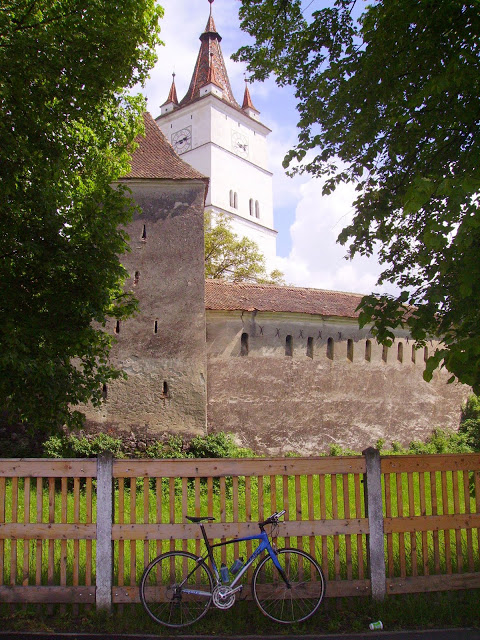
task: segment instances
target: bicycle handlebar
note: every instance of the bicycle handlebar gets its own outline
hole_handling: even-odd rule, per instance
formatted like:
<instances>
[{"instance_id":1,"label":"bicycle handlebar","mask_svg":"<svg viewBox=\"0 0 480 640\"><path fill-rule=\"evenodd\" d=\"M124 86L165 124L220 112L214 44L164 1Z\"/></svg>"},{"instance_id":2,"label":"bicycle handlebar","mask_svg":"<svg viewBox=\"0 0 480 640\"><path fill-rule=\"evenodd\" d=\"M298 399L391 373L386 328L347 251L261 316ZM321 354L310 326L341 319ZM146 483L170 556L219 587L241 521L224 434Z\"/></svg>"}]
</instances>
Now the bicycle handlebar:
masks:
<instances>
[{"instance_id":1,"label":"bicycle handlebar","mask_svg":"<svg viewBox=\"0 0 480 640\"><path fill-rule=\"evenodd\" d=\"M264 521L258 523L260 528L261 528L268 524L274 524L278 523L279 518L283 516L285 514L286 510L284 508L282 511L276 512L269 517Z\"/></svg>"}]
</instances>

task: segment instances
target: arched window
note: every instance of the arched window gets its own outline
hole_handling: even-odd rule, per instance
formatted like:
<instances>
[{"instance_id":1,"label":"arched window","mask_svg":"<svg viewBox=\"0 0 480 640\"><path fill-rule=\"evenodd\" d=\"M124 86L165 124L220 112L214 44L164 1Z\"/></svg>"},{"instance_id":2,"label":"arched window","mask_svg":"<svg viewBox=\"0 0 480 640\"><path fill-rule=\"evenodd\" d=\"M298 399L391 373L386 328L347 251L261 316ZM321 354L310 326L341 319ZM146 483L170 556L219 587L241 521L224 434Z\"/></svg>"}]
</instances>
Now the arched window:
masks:
<instances>
[{"instance_id":1,"label":"arched window","mask_svg":"<svg viewBox=\"0 0 480 640\"><path fill-rule=\"evenodd\" d=\"M249 212L252 217L254 214L254 202L252 198L250 198L249 203Z\"/></svg>"},{"instance_id":2,"label":"arched window","mask_svg":"<svg viewBox=\"0 0 480 640\"><path fill-rule=\"evenodd\" d=\"M238 209L238 197L237 192L234 192L234 200L233 207L236 209Z\"/></svg>"},{"instance_id":3,"label":"arched window","mask_svg":"<svg viewBox=\"0 0 480 640\"><path fill-rule=\"evenodd\" d=\"M399 342L397 352L397 360L401 363L403 363L403 343L401 342Z\"/></svg>"},{"instance_id":4,"label":"arched window","mask_svg":"<svg viewBox=\"0 0 480 640\"><path fill-rule=\"evenodd\" d=\"M368 340L367 338L365 345L365 360L369 362L371 361L371 355L372 351L371 340Z\"/></svg>"},{"instance_id":5,"label":"arched window","mask_svg":"<svg viewBox=\"0 0 480 640\"><path fill-rule=\"evenodd\" d=\"M293 340L292 335L287 335L286 337L285 350L285 355L288 356L293 356Z\"/></svg>"},{"instance_id":6,"label":"arched window","mask_svg":"<svg viewBox=\"0 0 480 640\"><path fill-rule=\"evenodd\" d=\"M234 207L234 195L233 190L230 190L229 195L229 199L230 207Z\"/></svg>"},{"instance_id":7,"label":"arched window","mask_svg":"<svg viewBox=\"0 0 480 640\"><path fill-rule=\"evenodd\" d=\"M247 356L249 352L249 336L248 334L244 332L241 336L241 353L240 351L241 356Z\"/></svg>"},{"instance_id":8,"label":"arched window","mask_svg":"<svg viewBox=\"0 0 480 640\"><path fill-rule=\"evenodd\" d=\"M314 354L313 337L308 337L307 340L307 348L306 353L307 357L309 357L313 359Z\"/></svg>"},{"instance_id":9,"label":"arched window","mask_svg":"<svg viewBox=\"0 0 480 640\"><path fill-rule=\"evenodd\" d=\"M334 342L333 338L329 337L327 341L327 350L326 354L328 359L333 360L334 358Z\"/></svg>"},{"instance_id":10,"label":"arched window","mask_svg":"<svg viewBox=\"0 0 480 640\"><path fill-rule=\"evenodd\" d=\"M260 208L258 200L256 200L255 203L255 214L256 218L260 218Z\"/></svg>"},{"instance_id":11,"label":"arched window","mask_svg":"<svg viewBox=\"0 0 480 640\"><path fill-rule=\"evenodd\" d=\"M354 348L354 344L353 339L348 339L347 342L347 359L352 362L353 362Z\"/></svg>"}]
</instances>

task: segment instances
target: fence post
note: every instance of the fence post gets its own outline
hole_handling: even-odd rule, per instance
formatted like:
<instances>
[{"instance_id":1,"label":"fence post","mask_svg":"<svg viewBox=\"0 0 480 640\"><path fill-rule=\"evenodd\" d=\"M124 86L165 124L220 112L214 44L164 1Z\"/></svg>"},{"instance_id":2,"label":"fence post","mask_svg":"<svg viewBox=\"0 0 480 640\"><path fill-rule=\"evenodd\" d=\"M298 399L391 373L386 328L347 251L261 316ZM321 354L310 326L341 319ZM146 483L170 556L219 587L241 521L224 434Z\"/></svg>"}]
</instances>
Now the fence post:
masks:
<instances>
[{"instance_id":1,"label":"fence post","mask_svg":"<svg viewBox=\"0 0 480 640\"><path fill-rule=\"evenodd\" d=\"M377 449L370 447L362 452L366 460L366 479L364 487L366 516L369 522L369 535L367 535L367 550L370 568L371 592L374 600L384 600L386 593L385 558L384 551L383 501L382 496L380 455Z\"/></svg>"},{"instance_id":2,"label":"fence post","mask_svg":"<svg viewBox=\"0 0 480 640\"><path fill-rule=\"evenodd\" d=\"M113 521L113 457L110 451L99 455L97 459L97 518L96 559L96 607L110 612L112 605L113 559L112 525Z\"/></svg>"}]
</instances>

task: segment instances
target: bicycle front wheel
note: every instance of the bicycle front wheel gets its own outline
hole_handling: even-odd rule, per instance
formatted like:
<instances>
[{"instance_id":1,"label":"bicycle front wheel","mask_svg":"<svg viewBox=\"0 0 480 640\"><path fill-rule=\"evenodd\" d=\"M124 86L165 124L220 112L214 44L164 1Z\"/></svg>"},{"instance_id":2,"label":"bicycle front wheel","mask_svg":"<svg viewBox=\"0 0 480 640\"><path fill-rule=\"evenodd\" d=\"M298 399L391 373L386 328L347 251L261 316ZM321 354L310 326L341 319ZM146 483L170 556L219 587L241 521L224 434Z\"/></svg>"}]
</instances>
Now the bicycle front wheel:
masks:
<instances>
[{"instance_id":1,"label":"bicycle front wheel","mask_svg":"<svg viewBox=\"0 0 480 640\"><path fill-rule=\"evenodd\" d=\"M315 560L309 554L297 549L282 549L277 552L277 558L289 583L288 587L269 554L262 560L255 570L252 581L252 590L253 596L262 613L276 622L287 624L304 621L313 615L319 607L325 594L325 579L321 568Z\"/></svg>"},{"instance_id":2,"label":"bicycle front wheel","mask_svg":"<svg viewBox=\"0 0 480 640\"><path fill-rule=\"evenodd\" d=\"M184 627L194 623L205 615L212 601L213 579L211 572L204 562L191 553L180 551L173 551L161 555L151 562L146 568L143 574L140 585L140 599L147 612L154 621L169 627Z\"/></svg>"}]
</instances>

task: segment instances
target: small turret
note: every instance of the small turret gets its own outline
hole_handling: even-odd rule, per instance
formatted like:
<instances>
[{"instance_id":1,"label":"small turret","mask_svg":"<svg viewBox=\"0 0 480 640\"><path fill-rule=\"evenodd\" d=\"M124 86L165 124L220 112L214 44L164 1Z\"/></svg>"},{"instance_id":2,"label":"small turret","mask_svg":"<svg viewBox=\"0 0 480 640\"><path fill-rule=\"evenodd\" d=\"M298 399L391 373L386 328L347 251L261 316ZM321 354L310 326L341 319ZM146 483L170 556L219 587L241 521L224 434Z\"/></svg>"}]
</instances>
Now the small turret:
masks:
<instances>
[{"instance_id":1,"label":"small turret","mask_svg":"<svg viewBox=\"0 0 480 640\"><path fill-rule=\"evenodd\" d=\"M249 92L247 80L245 80L245 89L243 102L242 106L242 110L250 117L256 120L259 120L259 112L254 106Z\"/></svg>"},{"instance_id":2,"label":"small turret","mask_svg":"<svg viewBox=\"0 0 480 640\"><path fill-rule=\"evenodd\" d=\"M175 73L172 73L172 82L168 97L166 101L161 106L161 116L172 111L179 105L177 95L175 83Z\"/></svg>"}]
</instances>

